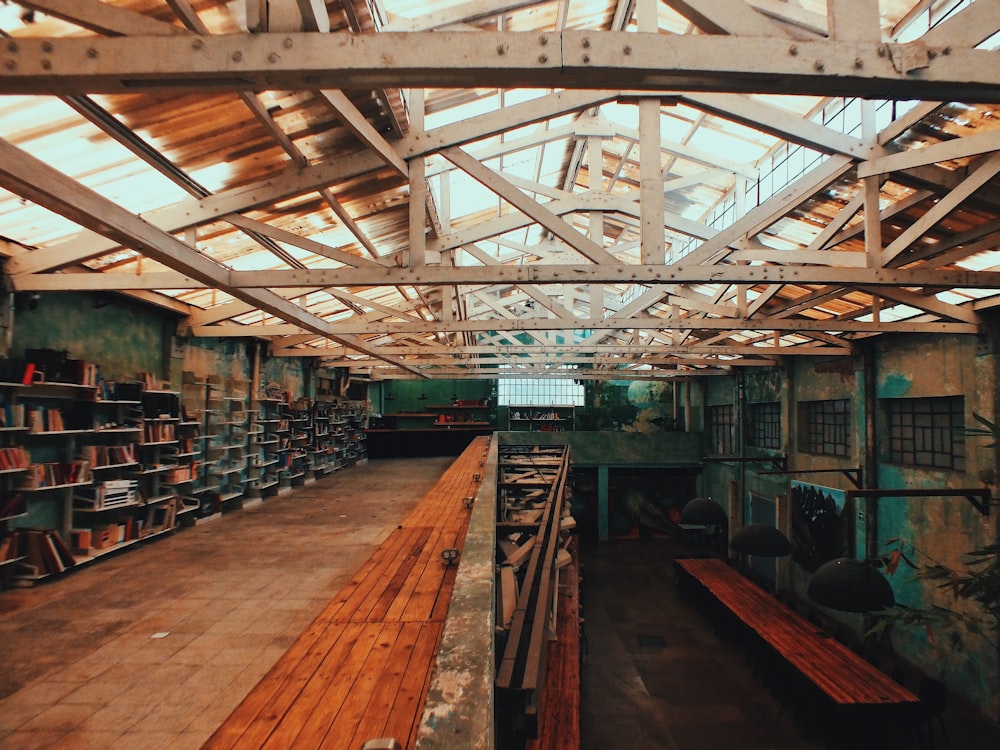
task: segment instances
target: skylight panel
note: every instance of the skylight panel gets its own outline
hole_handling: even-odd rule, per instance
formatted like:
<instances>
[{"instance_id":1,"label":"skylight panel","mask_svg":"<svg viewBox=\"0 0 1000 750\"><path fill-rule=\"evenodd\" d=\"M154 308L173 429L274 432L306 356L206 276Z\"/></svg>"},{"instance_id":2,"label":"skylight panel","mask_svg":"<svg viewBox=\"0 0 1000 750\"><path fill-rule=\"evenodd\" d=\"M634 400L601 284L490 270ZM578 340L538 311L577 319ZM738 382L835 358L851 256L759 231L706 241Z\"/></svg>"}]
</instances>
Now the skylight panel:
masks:
<instances>
[{"instance_id":1,"label":"skylight panel","mask_svg":"<svg viewBox=\"0 0 1000 750\"><path fill-rule=\"evenodd\" d=\"M500 107L498 92L494 89L489 95L436 112L427 114L425 118L425 129L431 129L449 125L484 114L497 111Z\"/></svg>"}]
</instances>

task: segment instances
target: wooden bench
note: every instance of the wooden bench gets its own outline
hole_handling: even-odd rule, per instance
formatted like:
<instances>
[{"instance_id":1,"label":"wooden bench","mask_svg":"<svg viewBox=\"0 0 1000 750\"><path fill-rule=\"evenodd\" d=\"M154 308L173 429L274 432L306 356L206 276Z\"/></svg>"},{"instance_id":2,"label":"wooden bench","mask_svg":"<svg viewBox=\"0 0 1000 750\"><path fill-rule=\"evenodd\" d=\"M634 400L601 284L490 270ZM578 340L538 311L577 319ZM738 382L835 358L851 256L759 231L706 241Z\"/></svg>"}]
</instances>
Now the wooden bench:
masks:
<instances>
[{"instance_id":1,"label":"wooden bench","mask_svg":"<svg viewBox=\"0 0 1000 750\"><path fill-rule=\"evenodd\" d=\"M744 577L723 560L716 558L679 559L675 562L682 571L700 584L734 616L838 706L894 706L919 704L918 697L802 616Z\"/></svg>"},{"instance_id":2,"label":"wooden bench","mask_svg":"<svg viewBox=\"0 0 1000 750\"><path fill-rule=\"evenodd\" d=\"M405 747L411 747L418 727L456 573L457 566L443 564L442 550L462 547L470 513L463 499L476 494L489 438L479 437L467 448L403 522L371 556L205 744L203 748L354 748L375 737L394 737Z\"/></svg>"}]
</instances>

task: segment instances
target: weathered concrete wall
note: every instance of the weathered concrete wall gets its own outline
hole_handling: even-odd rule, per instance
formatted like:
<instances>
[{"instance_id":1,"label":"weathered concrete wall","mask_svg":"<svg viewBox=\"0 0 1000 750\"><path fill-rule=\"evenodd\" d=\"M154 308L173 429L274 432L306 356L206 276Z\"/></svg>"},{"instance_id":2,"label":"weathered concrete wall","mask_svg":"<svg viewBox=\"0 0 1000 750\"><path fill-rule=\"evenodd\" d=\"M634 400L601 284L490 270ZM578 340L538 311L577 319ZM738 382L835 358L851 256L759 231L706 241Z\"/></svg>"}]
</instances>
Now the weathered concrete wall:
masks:
<instances>
[{"instance_id":1,"label":"weathered concrete wall","mask_svg":"<svg viewBox=\"0 0 1000 750\"><path fill-rule=\"evenodd\" d=\"M997 392L996 351L992 344L969 337L899 337L881 337L878 342L877 396L881 399L950 396L964 396L966 427L975 426L974 413L995 421ZM955 570L965 569L966 553L997 540L997 520L977 512L963 497L899 498L881 498L877 503L875 520L879 547L887 552L901 547L919 565L941 564ZM956 624L931 628L896 626L892 632L893 645L903 656L942 679L995 716L1000 715L997 693L998 654L986 635ZM890 463L883 414L877 414L879 488L919 488L982 487L982 480L996 477L996 448L988 447L992 440L967 436L965 471L907 466ZM938 607L983 616L971 603L956 599L950 591L914 577L910 569L902 565L891 578L898 604L921 608Z\"/></svg>"},{"instance_id":2,"label":"weathered concrete wall","mask_svg":"<svg viewBox=\"0 0 1000 750\"><path fill-rule=\"evenodd\" d=\"M774 467L755 462L706 463L703 473L703 492L725 505L731 490L739 497L734 504L734 521L738 524L749 492L769 498L788 497L793 480L841 492L855 488L846 471L864 467L870 450L875 473L865 478L864 486L887 489L983 487L983 481L995 482L998 473L997 452L990 439L967 437L965 470L935 469L894 464L889 461L884 398L964 396L966 427L978 426L974 413L996 422L998 411L997 354L999 335L994 324L983 337L955 336L883 336L861 345L871 347L874 376L873 413L867 414L864 355L831 359L797 358L786 367L747 369L742 394L748 404L780 401L782 408L782 451L765 451L746 446L744 457L787 454L787 474L765 474ZM998 540L997 513L984 517L962 497L899 498L847 504L840 515L845 554L861 558L882 556L903 545L906 554L920 565L940 564L963 570L967 552ZM946 683L993 718L1000 716L1000 659L989 638L965 626L947 625L931 628L894 625L891 634L893 648L901 657ZM805 401L849 400L849 448L847 456L822 455L808 451L803 415ZM971 615L983 613L932 582L915 579L913 571L902 564L890 578L898 603L913 607L937 606ZM738 404L740 390L735 378L705 379L706 404ZM798 563L784 562L781 583L804 598L811 572ZM870 622L858 615L827 612L861 636ZM789 501L779 513L779 526L792 537ZM874 444L870 446L866 428L869 418L873 424Z\"/></svg>"},{"instance_id":3,"label":"weathered concrete wall","mask_svg":"<svg viewBox=\"0 0 1000 750\"><path fill-rule=\"evenodd\" d=\"M571 464L578 466L594 466L598 465L617 466L687 466L700 464L702 455L702 434L671 431L652 435L632 432L613 433L594 431L554 432L535 432L503 431L498 433L501 445L517 444L534 445L570 445Z\"/></svg>"},{"instance_id":4,"label":"weathered concrete wall","mask_svg":"<svg viewBox=\"0 0 1000 750\"><path fill-rule=\"evenodd\" d=\"M475 499L448 609L448 614L416 741L416 750L492 750L495 744L494 731L495 593L496 506L497 502L498 440L492 439L483 470L483 478Z\"/></svg>"},{"instance_id":5,"label":"weathered concrete wall","mask_svg":"<svg viewBox=\"0 0 1000 750\"><path fill-rule=\"evenodd\" d=\"M81 359L100 365L102 378L114 380L133 379L141 372L152 372L161 380L169 380L169 342L175 326L175 318L146 306L100 295L54 293L42 295L36 308L19 310L15 315L11 351L12 357L23 357L26 349L51 349L67 352L70 358Z\"/></svg>"},{"instance_id":6,"label":"weathered concrete wall","mask_svg":"<svg viewBox=\"0 0 1000 750\"><path fill-rule=\"evenodd\" d=\"M701 496L711 498L727 508L731 482L739 482L745 467L739 463L705 462ZM737 385L735 376L730 376L706 378L703 385L705 394L705 439L701 457L713 455L714 451L709 445L710 437L709 415L713 406L736 403ZM734 453L738 453L740 449L736 434L734 437ZM741 519L735 518L737 525Z\"/></svg>"}]
</instances>

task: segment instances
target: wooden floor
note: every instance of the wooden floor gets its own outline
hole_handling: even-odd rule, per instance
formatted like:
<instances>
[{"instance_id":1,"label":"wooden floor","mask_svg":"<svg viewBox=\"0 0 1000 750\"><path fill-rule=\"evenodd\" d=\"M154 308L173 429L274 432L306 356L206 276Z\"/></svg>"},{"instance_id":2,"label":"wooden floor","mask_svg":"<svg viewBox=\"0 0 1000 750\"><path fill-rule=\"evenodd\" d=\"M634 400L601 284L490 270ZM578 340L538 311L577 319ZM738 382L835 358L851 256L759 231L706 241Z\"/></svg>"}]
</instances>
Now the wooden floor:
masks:
<instances>
[{"instance_id":1,"label":"wooden floor","mask_svg":"<svg viewBox=\"0 0 1000 750\"><path fill-rule=\"evenodd\" d=\"M579 581L579 554L575 540L569 546L574 561L559 572L559 583L556 638L549 643L547 668L539 713L539 738L527 741L526 750L579 750L581 742L580 713L581 703L581 659Z\"/></svg>"},{"instance_id":2,"label":"wooden floor","mask_svg":"<svg viewBox=\"0 0 1000 750\"><path fill-rule=\"evenodd\" d=\"M463 499L476 493L490 439L477 437L405 520L392 533L205 744L204 748L358 748L371 738L394 737L407 749L413 746L458 566L444 564L440 553L447 548L462 548L470 514ZM337 554L333 548L321 554Z\"/></svg>"}]
</instances>

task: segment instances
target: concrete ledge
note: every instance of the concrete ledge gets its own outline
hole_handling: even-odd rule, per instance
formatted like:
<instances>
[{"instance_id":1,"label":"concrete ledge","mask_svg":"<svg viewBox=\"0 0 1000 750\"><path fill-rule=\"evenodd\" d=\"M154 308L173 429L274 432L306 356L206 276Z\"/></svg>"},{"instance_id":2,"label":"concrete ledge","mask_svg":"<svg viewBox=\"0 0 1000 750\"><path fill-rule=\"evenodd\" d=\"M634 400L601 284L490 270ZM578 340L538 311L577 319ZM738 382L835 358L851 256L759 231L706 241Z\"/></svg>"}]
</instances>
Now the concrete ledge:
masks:
<instances>
[{"instance_id":1,"label":"concrete ledge","mask_svg":"<svg viewBox=\"0 0 1000 750\"><path fill-rule=\"evenodd\" d=\"M415 747L419 750L491 750L494 746L494 669L496 494L498 442L495 436L491 439L482 474L482 481L472 509L468 530L436 662Z\"/></svg>"}]
</instances>

